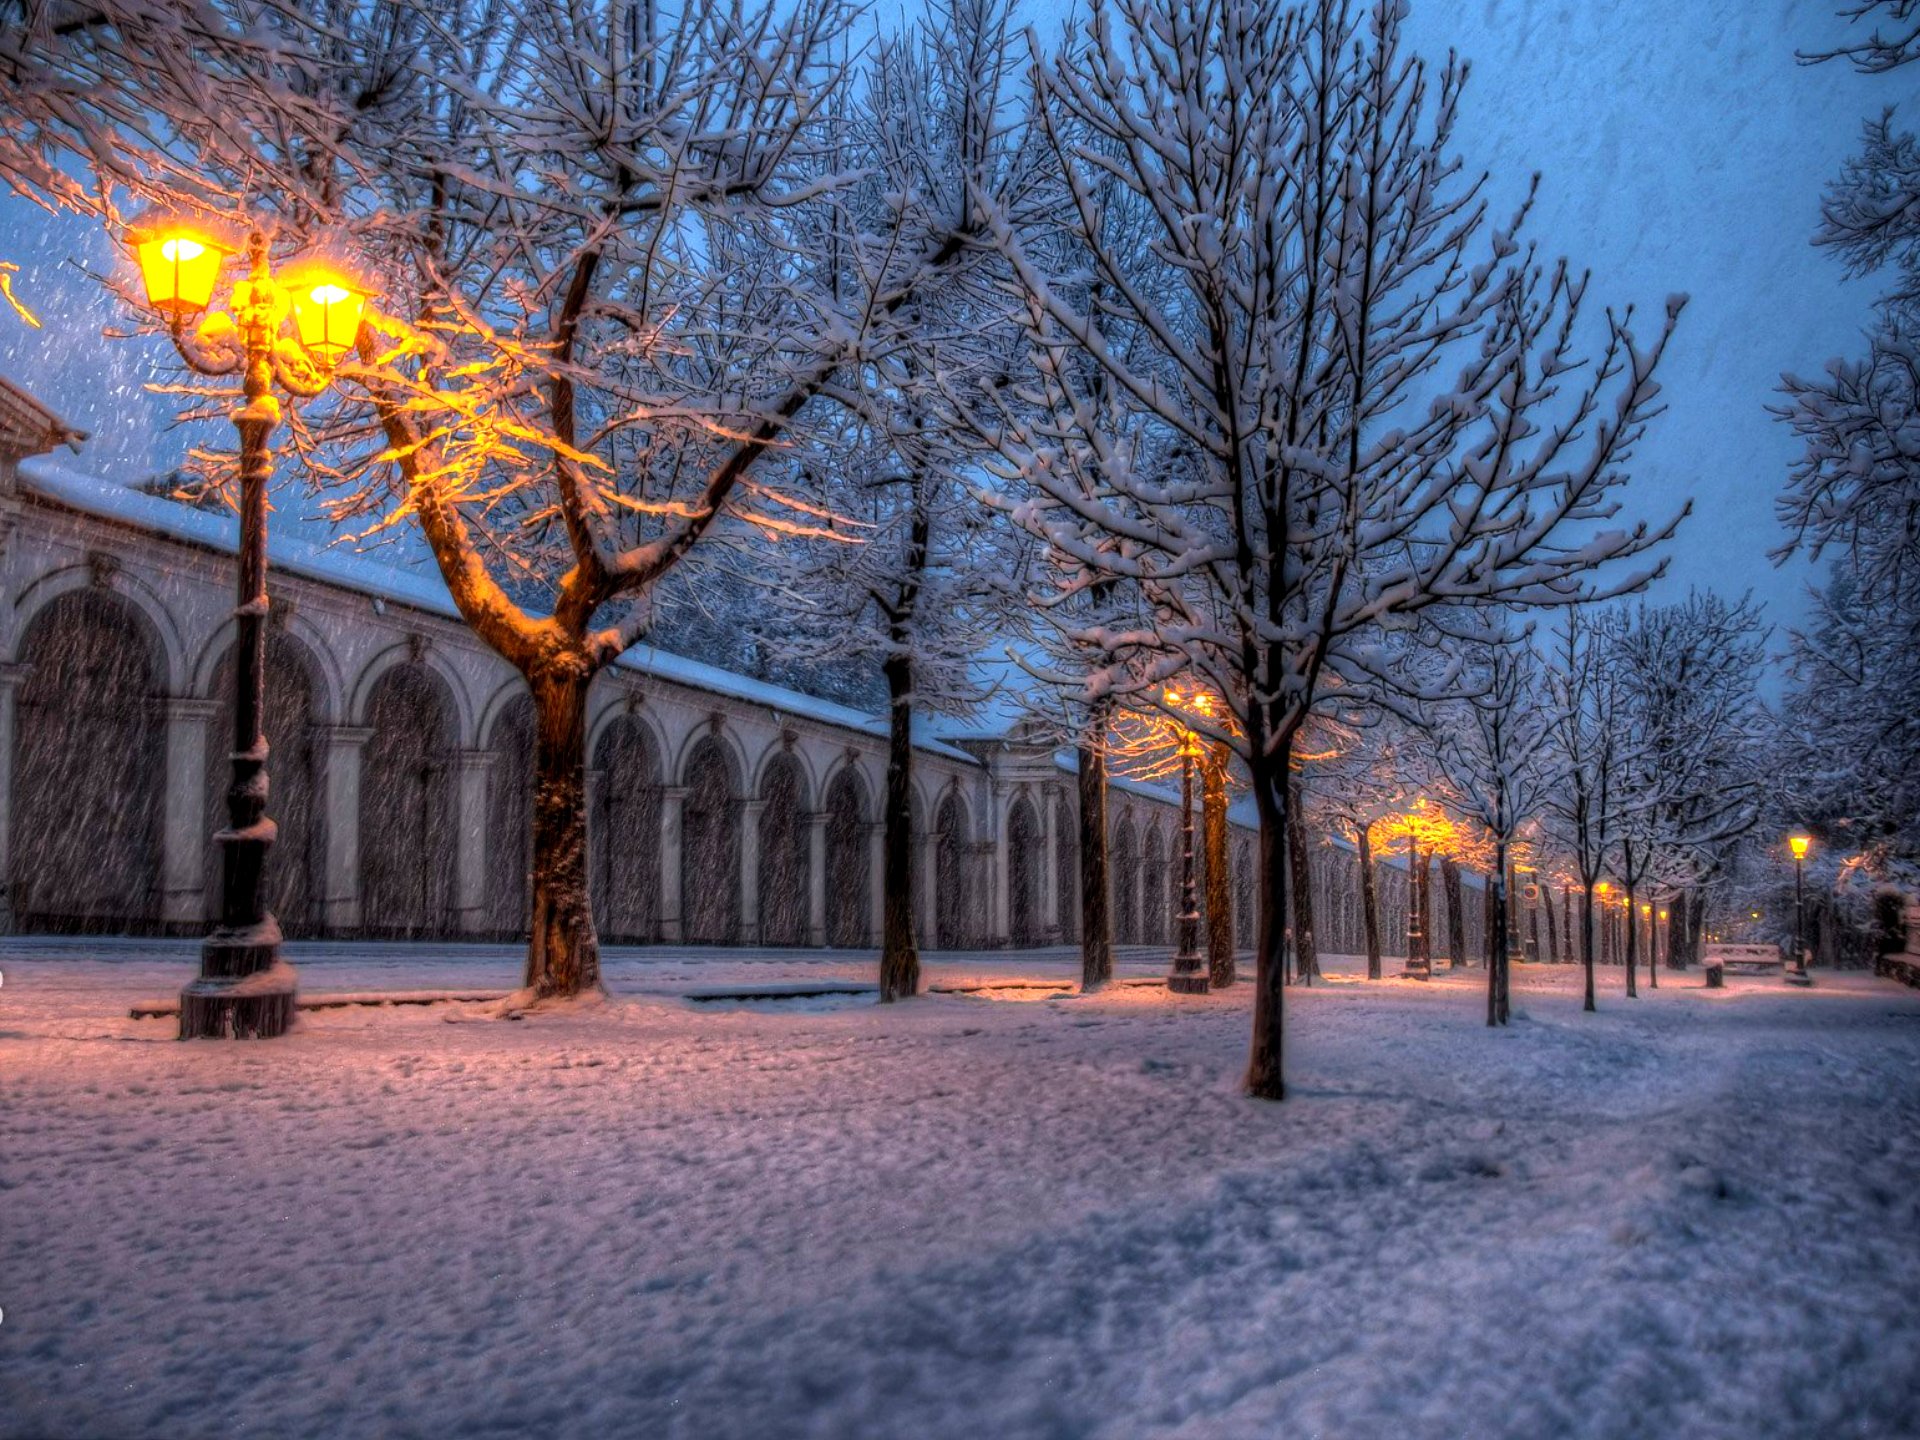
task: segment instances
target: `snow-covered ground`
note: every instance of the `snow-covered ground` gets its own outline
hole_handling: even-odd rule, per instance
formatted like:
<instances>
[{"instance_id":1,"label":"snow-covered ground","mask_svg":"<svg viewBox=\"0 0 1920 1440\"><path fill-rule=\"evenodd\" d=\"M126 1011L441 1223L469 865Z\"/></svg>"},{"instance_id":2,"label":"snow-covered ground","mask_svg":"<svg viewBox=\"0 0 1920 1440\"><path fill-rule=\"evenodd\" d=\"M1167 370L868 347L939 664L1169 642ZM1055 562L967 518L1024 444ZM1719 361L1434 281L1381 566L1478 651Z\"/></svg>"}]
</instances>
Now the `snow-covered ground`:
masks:
<instances>
[{"instance_id":1,"label":"snow-covered ground","mask_svg":"<svg viewBox=\"0 0 1920 1440\"><path fill-rule=\"evenodd\" d=\"M1865 977L1822 976L1810 992L1740 979L1712 994L1692 974L1630 1003L1607 971L1600 1015L1581 1015L1574 971L1523 968L1510 1032L1483 1028L1479 972L1367 985L1350 975L1290 996L1292 1100L1268 1107L1237 1095L1250 992L1179 1001L1148 985L1074 999L1011 987L890 1007L834 996L770 1008L687 1001L685 990L724 981L864 977L860 957L617 954L609 970L622 1001L511 1023L459 1006L314 1011L281 1043L178 1045L169 1021L127 1019L131 1002L173 993L192 970L191 946L3 943L0 1015L0 1435L15 1436L1527 1436L1910 1436L1920 1432L1920 995ZM513 952L298 947L306 991L511 985ZM935 963L934 978L1069 978L1070 955Z\"/></svg>"}]
</instances>

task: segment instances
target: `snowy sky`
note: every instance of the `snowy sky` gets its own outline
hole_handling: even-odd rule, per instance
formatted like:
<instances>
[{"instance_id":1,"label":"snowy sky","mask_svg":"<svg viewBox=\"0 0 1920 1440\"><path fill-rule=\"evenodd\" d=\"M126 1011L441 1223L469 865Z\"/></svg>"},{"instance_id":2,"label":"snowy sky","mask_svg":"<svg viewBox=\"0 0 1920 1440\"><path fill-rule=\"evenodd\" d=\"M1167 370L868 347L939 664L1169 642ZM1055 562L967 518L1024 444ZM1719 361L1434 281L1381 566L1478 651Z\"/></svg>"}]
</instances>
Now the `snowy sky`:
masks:
<instances>
[{"instance_id":1,"label":"snowy sky","mask_svg":"<svg viewBox=\"0 0 1920 1440\"><path fill-rule=\"evenodd\" d=\"M1779 573L1765 557L1779 537L1770 508L1793 450L1790 434L1764 412L1783 368L1814 373L1831 357L1858 351L1875 285L1844 281L1835 262L1809 245L1821 190L1856 144L1861 120L1882 106L1916 98L1911 76L1859 77L1844 65L1798 66L1794 51L1832 43L1845 32L1832 0L1486 0L1466 4L1416 3L1409 29L1416 48L1438 57L1451 45L1475 63L1459 137L1470 165L1494 171L1496 200L1511 203L1536 168L1545 180L1532 231L1549 254L1566 254L1595 273L1591 300L1641 305L1654 321L1668 293L1693 297L1663 374L1669 408L1639 451L1630 505L1643 514L1666 515L1690 494L1696 501L1662 594L1679 595L1689 584L1761 591L1776 622L1800 615L1804 568ZM96 338L120 317L103 290L73 267L114 263L98 232L84 220L51 220L15 200L0 200L5 255L23 267L20 288L47 324L37 333L0 316L0 372L22 381L94 438L88 448L94 467L140 475L170 466L184 439L163 433L164 407L139 393L160 346ZM1057 23L1069 0L1031 0L1030 19L1043 26Z\"/></svg>"}]
</instances>

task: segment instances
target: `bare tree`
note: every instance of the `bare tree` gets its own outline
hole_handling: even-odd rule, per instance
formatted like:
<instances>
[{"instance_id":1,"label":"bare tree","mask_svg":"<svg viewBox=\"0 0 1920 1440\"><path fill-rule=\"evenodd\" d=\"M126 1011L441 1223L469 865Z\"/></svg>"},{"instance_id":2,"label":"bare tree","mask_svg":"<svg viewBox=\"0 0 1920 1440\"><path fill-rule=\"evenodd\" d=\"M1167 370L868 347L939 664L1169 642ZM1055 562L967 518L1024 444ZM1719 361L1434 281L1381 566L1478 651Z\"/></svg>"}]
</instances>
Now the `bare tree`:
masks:
<instances>
[{"instance_id":1,"label":"bare tree","mask_svg":"<svg viewBox=\"0 0 1920 1440\"><path fill-rule=\"evenodd\" d=\"M1063 180L1053 223L997 212L993 237L1012 272L1037 376L1015 396L956 396L993 435L1003 459L1004 508L1053 550L1141 587L1151 624L1126 635L1086 627L1086 638L1111 654L1136 643L1160 657L1125 683L1147 691L1182 669L1227 699L1244 763L1261 823L1260 926L1248 1092L1281 1098L1287 791L1294 741L1332 676L1379 679L1381 623L1443 602L1564 604L1637 587L1649 574L1608 568L1644 555L1671 527L1609 528L1623 461L1655 406L1654 368L1679 300L1652 346L1636 342L1628 315L1607 316L1600 352L1583 362L1576 340L1586 281L1489 226L1478 190L1449 152L1463 70L1451 63L1436 75L1401 51L1400 9L1200 0L1098 0L1055 62L1035 55L1036 127ZM1103 286L1097 307L1054 283L1056 254L1082 255ZM1116 211L1151 243L1116 245L1108 236ZM1569 545L1568 526L1596 532ZM1085 382L1089 360L1105 390Z\"/></svg>"},{"instance_id":2,"label":"bare tree","mask_svg":"<svg viewBox=\"0 0 1920 1440\"><path fill-rule=\"evenodd\" d=\"M641 0L258 0L102 0L65 24L46 0L27 0L27 25L5 30L10 94L0 164L57 203L86 206L117 220L110 185L151 204L271 230L277 253L338 246L370 268L384 296L342 377L342 405L294 438L332 479L335 516L366 535L403 522L417 525L464 621L526 678L535 706L532 925L525 984L543 998L599 985L586 867L585 714L593 677L648 632L658 587L698 546L805 533L816 527L827 498L792 488L798 468L768 463L807 434L853 364L895 350L912 302L964 259L978 202L972 172L935 192L900 174L877 221L853 204L854 180L895 167L901 155L860 148L861 137L914 125L917 111L852 124L855 103L907 104L897 88L853 85L842 41L853 15L839 0L702 0L668 11ZM997 68L953 73L973 47L960 37L939 51L981 157L998 146ZM971 9L949 17L955 36L989 12ZM71 179L70 157L95 170L91 188Z\"/></svg>"}]
</instances>

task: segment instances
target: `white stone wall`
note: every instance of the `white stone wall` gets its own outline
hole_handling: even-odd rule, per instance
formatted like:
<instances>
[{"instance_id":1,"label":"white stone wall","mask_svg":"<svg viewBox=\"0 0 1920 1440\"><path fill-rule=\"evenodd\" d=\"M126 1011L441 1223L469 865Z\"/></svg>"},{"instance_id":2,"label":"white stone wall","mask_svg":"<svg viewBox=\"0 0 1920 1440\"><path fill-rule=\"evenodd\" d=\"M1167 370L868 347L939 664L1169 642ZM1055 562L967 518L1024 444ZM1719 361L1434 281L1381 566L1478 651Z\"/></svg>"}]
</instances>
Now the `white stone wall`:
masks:
<instances>
[{"instance_id":1,"label":"white stone wall","mask_svg":"<svg viewBox=\"0 0 1920 1440\"><path fill-rule=\"evenodd\" d=\"M205 925L209 742L226 720L214 698L216 674L232 638L232 556L63 506L0 477L0 883L24 872L41 840L10 823L18 746L14 698L23 676L21 647L38 614L63 595L89 586L132 608L152 635L161 762L158 881L142 927L191 934ZM318 933L351 936L361 929L364 836L359 833L369 699L383 674L396 665L422 665L441 683L450 715L451 854L444 933L498 933L488 902L489 845L526 843L523 836L498 836L487 824L489 786L498 761L493 727L522 687L519 677L454 619L403 602L281 572L272 578L273 622L311 656L316 802L322 853L316 856ZM706 879L682 873L681 824L688 758L703 738L715 737L729 759L738 844L737 939L758 939L758 823L763 777L774 756L790 752L801 769L810 824L808 940L821 943L826 912L823 799L838 772L850 766L859 771L867 806L861 840L870 850L867 940L879 936L884 738L754 700L619 668L597 681L590 714L589 755L614 719L631 714L660 758L659 939L679 940L687 888ZM1034 938L1053 943L1072 932L1060 852L1075 836L1073 783L1046 748L996 741L967 743L973 759L923 751L916 756L923 944L934 944L939 876L932 833L941 798L957 790L968 816L969 942L1004 945L1012 934L1014 887L1006 829L1015 804L1029 805L1041 849L1031 876ZM1177 807L1132 793L1114 796L1109 815L1159 825L1172 847Z\"/></svg>"}]
</instances>

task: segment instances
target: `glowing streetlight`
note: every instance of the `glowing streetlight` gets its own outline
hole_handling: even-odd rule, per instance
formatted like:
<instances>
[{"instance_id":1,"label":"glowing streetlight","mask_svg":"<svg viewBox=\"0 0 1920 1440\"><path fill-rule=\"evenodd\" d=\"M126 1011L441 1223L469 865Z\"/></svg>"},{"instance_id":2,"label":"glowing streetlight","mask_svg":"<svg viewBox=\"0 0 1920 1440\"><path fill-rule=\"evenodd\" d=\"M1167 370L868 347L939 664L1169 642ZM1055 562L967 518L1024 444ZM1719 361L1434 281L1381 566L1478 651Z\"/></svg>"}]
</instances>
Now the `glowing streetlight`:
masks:
<instances>
[{"instance_id":1,"label":"glowing streetlight","mask_svg":"<svg viewBox=\"0 0 1920 1440\"><path fill-rule=\"evenodd\" d=\"M1200 738L1190 725L1179 722L1179 750L1181 761L1182 846L1181 912L1178 918L1178 947L1167 978L1168 989L1177 993L1204 994L1210 990L1210 976L1199 950L1199 917L1197 905L1193 816L1193 766L1200 753ZM1208 714L1209 700L1202 692L1187 694L1168 688L1164 697L1167 706L1177 712Z\"/></svg>"},{"instance_id":2,"label":"glowing streetlight","mask_svg":"<svg viewBox=\"0 0 1920 1440\"><path fill-rule=\"evenodd\" d=\"M1795 916L1794 964L1786 977L1790 982L1803 985L1810 984L1810 976L1807 969L1804 918L1804 861L1811 848L1811 838L1803 832L1796 832L1788 837L1788 845L1794 860L1796 885Z\"/></svg>"},{"instance_id":3,"label":"glowing streetlight","mask_svg":"<svg viewBox=\"0 0 1920 1440\"><path fill-rule=\"evenodd\" d=\"M221 918L203 944L200 975L181 992L180 1038L282 1035L291 1023L298 979L280 954L281 931L265 900L264 870L277 827L266 815L268 746L263 730L267 597L267 491L273 460L269 439L282 414L274 384L300 399L324 392L334 368L356 342L369 291L332 273L314 269L289 286L273 279L266 235L255 230L245 244L247 275L231 287L230 314L211 309L220 274L236 248L202 229L166 223L141 226L129 235L151 308L166 318L176 347L188 367L207 376L241 375L244 404L232 413L241 442L232 767L225 826L215 833L222 852ZM282 334L291 313L297 337Z\"/></svg>"}]
</instances>

